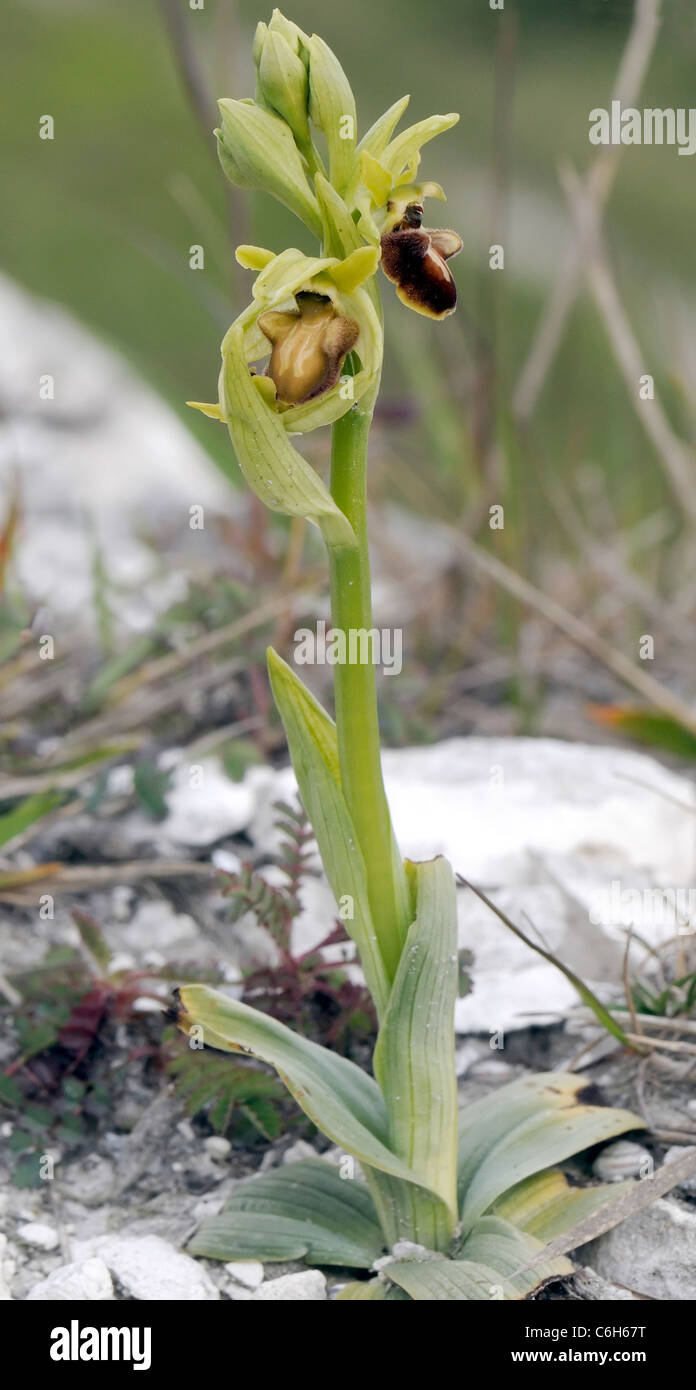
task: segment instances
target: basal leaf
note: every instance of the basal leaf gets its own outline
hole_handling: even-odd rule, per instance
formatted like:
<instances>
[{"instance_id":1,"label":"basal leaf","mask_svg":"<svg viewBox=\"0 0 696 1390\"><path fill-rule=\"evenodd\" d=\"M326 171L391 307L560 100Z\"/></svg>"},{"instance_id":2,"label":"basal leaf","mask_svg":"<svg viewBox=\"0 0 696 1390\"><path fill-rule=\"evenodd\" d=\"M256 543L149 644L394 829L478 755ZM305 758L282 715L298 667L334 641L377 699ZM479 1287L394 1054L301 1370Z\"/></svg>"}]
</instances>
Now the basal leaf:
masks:
<instances>
[{"instance_id":1,"label":"basal leaf","mask_svg":"<svg viewBox=\"0 0 696 1390\"><path fill-rule=\"evenodd\" d=\"M461 1259L490 1267L501 1273L523 1298L550 1280L566 1277L573 1273L573 1266L564 1256L537 1262L532 1270L528 1268L531 1259L543 1250L543 1243L526 1232L518 1229L508 1221L498 1216L487 1216L478 1220L459 1253Z\"/></svg>"},{"instance_id":2,"label":"basal leaf","mask_svg":"<svg viewBox=\"0 0 696 1390\"><path fill-rule=\"evenodd\" d=\"M261 1259L265 1261L305 1258L311 1263L368 1269L384 1250L383 1238L369 1191L360 1180L341 1178L338 1168L320 1159L302 1161L245 1182L237 1187L219 1214L205 1220L189 1247L191 1253L221 1260Z\"/></svg>"},{"instance_id":3,"label":"basal leaf","mask_svg":"<svg viewBox=\"0 0 696 1390\"><path fill-rule=\"evenodd\" d=\"M390 1145L428 1187L442 1197L445 1228L419 1240L442 1249L457 1222L456 1176L457 1156L457 1093L454 1059L454 1012L458 981L457 932L454 877L447 861L441 858L414 866L416 917L408 933L377 1044L374 1061L375 1072L388 1106Z\"/></svg>"},{"instance_id":4,"label":"basal leaf","mask_svg":"<svg viewBox=\"0 0 696 1390\"><path fill-rule=\"evenodd\" d=\"M519 1300L521 1296L512 1284L499 1271L486 1265L464 1260L450 1260L441 1255L429 1259L396 1261L388 1266L385 1271L392 1280L409 1294L414 1301L506 1301Z\"/></svg>"},{"instance_id":5,"label":"basal leaf","mask_svg":"<svg viewBox=\"0 0 696 1390\"><path fill-rule=\"evenodd\" d=\"M521 1079L470 1105L462 1116L459 1143L459 1194L464 1232L470 1230L476 1220L507 1190L524 1179L591 1145L631 1129L645 1127L641 1119L627 1111L614 1109L593 1103L592 1089L582 1077L558 1073L547 1073Z\"/></svg>"},{"instance_id":6,"label":"basal leaf","mask_svg":"<svg viewBox=\"0 0 696 1390\"><path fill-rule=\"evenodd\" d=\"M599 1210L612 1198L628 1188L630 1183L581 1187L571 1187L561 1170L549 1170L530 1177L509 1190L495 1204L494 1213L504 1217L520 1229L529 1233L545 1244L563 1234L581 1220Z\"/></svg>"},{"instance_id":7,"label":"basal leaf","mask_svg":"<svg viewBox=\"0 0 696 1390\"><path fill-rule=\"evenodd\" d=\"M200 1028L206 1045L228 1052L248 1052L275 1067L287 1087L303 1110L322 1132L365 1165L400 1179L420 1185L417 1177L402 1160L389 1149L387 1116L382 1096L376 1082L351 1061L300 1036L276 1020L208 986L190 985L180 990L179 1028L190 1035L192 1027Z\"/></svg>"}]
</instances>

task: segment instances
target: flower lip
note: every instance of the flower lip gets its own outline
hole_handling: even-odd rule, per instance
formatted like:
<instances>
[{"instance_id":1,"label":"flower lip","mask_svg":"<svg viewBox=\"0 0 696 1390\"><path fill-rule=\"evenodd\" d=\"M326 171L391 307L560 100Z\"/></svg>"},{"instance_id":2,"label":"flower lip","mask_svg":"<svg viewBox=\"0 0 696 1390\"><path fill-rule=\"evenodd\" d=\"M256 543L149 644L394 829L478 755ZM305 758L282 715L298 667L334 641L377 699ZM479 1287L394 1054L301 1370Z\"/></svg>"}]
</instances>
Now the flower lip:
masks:
<instances>
[{"instance_id":1,"label":"flower lip","mask_svg":"<svg viewBox=\"0 0 696 1390\"><path fill-rule=\"evenodd\" d=\"M398 297L408 306L427 316L439 319L446 317L456 309L457 295L454 279L446 262L462 249L462 241L456 232L444 229L430 229L422 227L423 206L419 203L408 204L400 221L381 237L382 267L388 279L396 284Z\"/></svg>"},{"instance_id":2,"label":"flower lip","mask_svg":"<svg viewBox=\"0 0 696 1390\"><path fill-rule=\"evenodd\" d=\"M258 318L258 327L272 345L271 356L265 373L274 383L278 402L287 405L301 404L323 394L337 384L346 356L356 344L360 331L357 321L340 314L329 297L310 291L300 291L294 296L297 309L284 312L269 310Z\"/></svg>"}]
</instances>

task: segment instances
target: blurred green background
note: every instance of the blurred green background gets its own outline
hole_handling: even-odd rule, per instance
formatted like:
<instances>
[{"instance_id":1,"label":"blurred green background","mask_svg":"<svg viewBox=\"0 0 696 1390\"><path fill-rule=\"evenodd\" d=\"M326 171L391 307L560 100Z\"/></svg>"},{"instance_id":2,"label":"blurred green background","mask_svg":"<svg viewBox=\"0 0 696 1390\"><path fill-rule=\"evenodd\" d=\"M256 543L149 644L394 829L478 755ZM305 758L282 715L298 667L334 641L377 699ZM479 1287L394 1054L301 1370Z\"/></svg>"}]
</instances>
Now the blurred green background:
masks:
<instances>
[{"instance_id":1,"label":"blurred green background","mask_svg":"<svg viewBox=\"0 0 696 1390\"><path fill-rule=\"evenodd\" d=\"M190 105L165 25L165 5L145 0L3 0L0 40L5 65L0 100L4 130L0 267L34 291L61 302L120 349L159 390L231 476L236 471L223 433L184 409L185 398L209 399L214 392L220 335L234 314L239 282L230 245L249 236L276 248L298 239L296 223L270 202L230 203L213 149ZM507 405L562 248L568 221L557 178L558 160L570 158L583 170L597 153L588 142L588 112L607 105L633 10L630 0L508 0L503 13L490 10L485 0L443 0L435 6L400 0L326 7L315 0L293 0L291 16L307 30L317 29L338 52L356 90L362 129L404 91L412 91L411 120L435 110L460 110L460 126L426 150L422 170L449 188L445 219L463 231L466 249L454 267L461 289L461 315L437 329L400 309L387 291L391 350L382 409L408 416L402 449L431 464L465 505L476 488L478 437L504 430ZM673 506L667 486L616 369L602 326L585 296L573 315L535 418L533 470L521 459L509 486L527 507L529 532L548 526L544 479L569 476L586 459L600 464L616 514L629 526L653 506ZM677 428L691 432L689 363L675 340L672 302L689 315L695 280L693 223L696 158L679 157L675 148L626 148L606 221L612 261L643 352ZM206 0L202 11L171 0L211 96L252 93L251 39L256 20L269 14L250 0ZM692 0L665 0L663 25L640 105L689 106L693 99L696 23ZM506 272L496 276L488 269L488 246L493 239L506 245ZM206 247L206 271L190 271L187 250L193 242ZM498 169L504 221L493 231L490 210ZM45 112L55 116L55 140L38 140L38 121Z\"/></svg>"}]
</instances>

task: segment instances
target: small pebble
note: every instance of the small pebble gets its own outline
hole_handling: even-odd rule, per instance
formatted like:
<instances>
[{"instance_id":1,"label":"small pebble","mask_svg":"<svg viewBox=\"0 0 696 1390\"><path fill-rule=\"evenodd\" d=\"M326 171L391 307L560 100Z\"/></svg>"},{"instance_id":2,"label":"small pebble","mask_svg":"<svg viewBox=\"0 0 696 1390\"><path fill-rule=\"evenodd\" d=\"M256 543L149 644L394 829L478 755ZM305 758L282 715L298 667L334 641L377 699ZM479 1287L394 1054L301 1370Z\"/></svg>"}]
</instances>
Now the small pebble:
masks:
<instances>
[{"instance_id":1,"label":"small pebble","mask_svg":"<svg viewBox=\"0 0 696 1390\"><path fill-rule=\"evenodd\" d=\"M36 1248L46 1251L52 1251L59 1245L60 1239L57 1231L46 1224L35 1222L30 1222L19 1227L16 1232L17 1238L27 1245Z\"/></svg>"},{"instance_id":2,"label":"small pebble","mask_svg":"<svg viewBox=\"0 0 696 1390\"><path fill-rule=\"evenodd\" d=\"M109 1270L101 1258L92 1258L61 1266L55 1270L45 1279L34 1285L27 1295L27 1301L111 1301L115 1295Z\"/></svg>"},{"instance_id":3,"label":"small pebble","mask_svg":"<svg viewBox=\"0 0 696 1390\"><path fill-rule=\"evenodd\" d=\"M238 1261L226 1263L224 1267L234 1280L248 1289L254 1290L260 1286L264 1278L264 1268L262 1262L250 1260L251 1261Z\"/></svg>"},{"instance_id":4,"label":"small pebble","mask_svg":"<svg viewBox=\"0 0 696 1390\"><path fill-rule=\"evenodd\" d=\"M264 1301L327 1301L327 1286L324 1274L316 1270L308 1270L297 1273L281 1276L273 1280L264 1282L256 1291L253 1296L255 1300Z\"/></svg>"},{"instance_id":5,"label":"small pebble","mask_svg":"<svg viewBox=\"0 0 696 1390\"><path fill-rule=\"evenodd\" d=\"M221 1136L211 1136L205 1139L203 1146L210 1158L216 1161L224 1161L230 1153L231 1147L230 1141Z\"/></svg>"},{"instance_id":6,"label":"small pebble","mask_svg":"<svg viewBox=\"0 0 696 1390\"><path fill-rule=\"evenodd\" d=\"M606 1146L594 1161L592 1168L594 1176L605 1182L618 1182L631 1177L646 1177L654 1171L654 1161L650 1153L642 1146L631 1141L620 1140Z\"/></svg>"}]
</instances>

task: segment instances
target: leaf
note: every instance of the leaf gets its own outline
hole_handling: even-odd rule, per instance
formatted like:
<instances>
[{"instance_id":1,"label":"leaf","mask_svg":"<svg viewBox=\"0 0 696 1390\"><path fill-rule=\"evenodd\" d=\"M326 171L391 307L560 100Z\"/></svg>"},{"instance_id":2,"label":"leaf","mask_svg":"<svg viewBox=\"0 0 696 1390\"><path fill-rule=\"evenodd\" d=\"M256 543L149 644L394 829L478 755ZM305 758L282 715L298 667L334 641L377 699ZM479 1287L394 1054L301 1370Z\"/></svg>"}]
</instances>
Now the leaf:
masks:
<instances>
[{"instance_id":1,"label":"leaf","mask_svg":"<svg viewBox=\"0 0 696 1390\"><path fill-rule=\"evenodd\" d=\"M268 665L273 695L283 723L302 801L313 828L328 881L339 904L343 896L352 897L353 917L345 920L345 926L356 945L367 983L379 1017L383 1015L388 1000L389 984L370 909L366 868L351 818L341 789L335 726L309 691L275 652L269 648Z\"/></svg>"},{"instance_id":2,"label":"leaf","mask_svg":"<svg viewBox=\"0 0 696 1390\"><path fill-rule=\"evenodd\" d=\"M505 1218L518 1228L534 1236L544 1244L563 1234L576 1223L598 1211L611 1199L634 1184L626 1183L580 1187L571 1187L565 1175L559 1170L552 1169L532 1176L513 1187L495 1204L494 1213Z\"/></svg>"},{"instance_id":3,"label":"leaf","mask_svg":"<svg viewBox=\"0 0 696 1390\"><path fill-rule=\"evenodd\" d=\"M696 759L696 735L675 720L672 716L647 709L610 705L590 705L588 712L593 720L604 727L623 734L637 742L669 751L682 757Z\"/></svg>"},{"instance_id":4,"label":"leaf","mask_svg":"<svg viewBox=\"0 0 696 1390\"><path fill-rule=\"evenodd\" d=\"M165 793L168 790L172 774L171 770L161 770L154 760L142 759L136 765L134 773L134 790L143 810L154 820L164 820L169 812Z\"/></svg>"},{"instance_id":5,"label":"leaf","mask_svg":"<svg viewBox=\"0 0 696 1390\"><path fill-rule=\"evenodd\" d=\"M573 1273L573 1266L566 1258L558 1257L536 1263L533 1269L522 1269L529 1264L531 1258L543 1253L543 1242L528 1233L517 1229L514 1225L498 1216L486 1216L477 1222L463 1246L460 1258L490 1267L503 1275L521 1296L527 1296L548 1281L565 1277Z\"/></svg>"},{"instance_id":6,"label":"leaf","mask_svg":"<svg viewBox=\"0 0 696 1390\"><path fill-rule=\"evenodd\" d=\"M112 956L111 952L95 919L82 910L76 909L72 912L73 920L78 929L83 946L89 953L99 970L103 973L107 973Z\"/></svg>"},{"instance_id":7,"label":"leaf","mask_svg":"<svg viewBox=\"0 0 696 1390\"><path fill-rule=\"evenodd\" d=\"M334 1301L411 1301L408 1294L396 1285L390 1285L382 1279L378 1278L373 1280L349 1282L336 1296Z\"/></svg>"},{"instance_id":8,"label":"leaf","mask_svg":"<svg viewBox=\"0 0 696 1390\"><path fill-rule=\"evenodd\" d=\"M0 817L0 847L4 846L50 812L63 803L66 798L62 792L45 791L27 797L11 810Z\"/></svg>"},{"instance_id":9,"label":"leaf","mask_svg":"<svg viewBox=\"0 0 696 1390\"><path fill-rule=\"evenodd\" d=\"M257 1259L271 1261L306 1258L311 1264L340 1265L367 1269L384 1250L383 1238L368 1189L360 1180L342 1179L337 1168L321 1159L302 1161L239 1184L220 1213L205 1220L188 1248L192 1254L225 1260Z\"/></svg>"},{"instance_id":10,"label":"leaf","mask_svg":"<svg viewBox=\"0 0 696 1390\"><path fill-rule=\"evenodd\" d=\"M181 988L179 1026L185 1033L195 1026L201 1029L207 1045L229 1052L247 1051L275 1067L290 1092L307 1115L327 1136L365 1164L405 1181L418 1183L416 1176L388 1147L386 1109L376 1082L352 1062L296 1034L279 1022L208 986L191 985Z\"/></svg>"},{"instance_id":11,"label":"leaf","mask_svg":"<svg viewBox=\"0 0 696 1390\"><path fill-rule=\"evenodd\" d=\"M454 1058L455 1037L453 1021L458 981L457 932L454 877L447 861L442 857L413 866L416 889L416 917L408 933L375 1051L374 1070L388 1106L391 1147L443 1202L446 1211L429 1209L429 1218L444 1219L444 1228L415 1237L421 1242L441 1249L457 1223L457 1089Z\"/></svg>"},{"instance_id":12,"label":"leaf","mask_svg":"<svg viewBox=\"0 0 696 1390\"><path fill-rule=\"evenodd\" d=\"M531 1175L589 1146L628 1130L645 1127L643 1120L629 1112L589 1103L584 1097L593 1091L583 1078L561 1073L547 1073L521 1079L470 1105L463 1114L459 1142L459 1191L463 1231L468 1232L475 1222L504 1192Z\"/></svg>"},{"instance_id":13,"label":"leaf","mask_svg":"<svg viewBox=\"0 0 696 1390\"><path fill-rule=\"evenodd\" d=\"M470 1261L454 1261L441 1256L436 1256L428 1259L396 1261L386 1267L385 1273L410 1295L414 1301L503 1301L518 1300L521 1296L513 1285L498 1271L488 1266Z\"/></svg>"}]
</instances>

